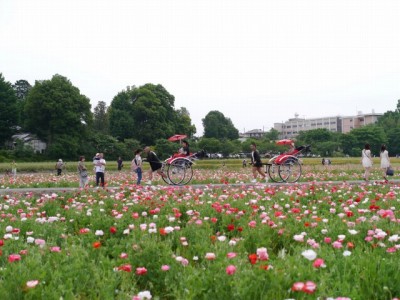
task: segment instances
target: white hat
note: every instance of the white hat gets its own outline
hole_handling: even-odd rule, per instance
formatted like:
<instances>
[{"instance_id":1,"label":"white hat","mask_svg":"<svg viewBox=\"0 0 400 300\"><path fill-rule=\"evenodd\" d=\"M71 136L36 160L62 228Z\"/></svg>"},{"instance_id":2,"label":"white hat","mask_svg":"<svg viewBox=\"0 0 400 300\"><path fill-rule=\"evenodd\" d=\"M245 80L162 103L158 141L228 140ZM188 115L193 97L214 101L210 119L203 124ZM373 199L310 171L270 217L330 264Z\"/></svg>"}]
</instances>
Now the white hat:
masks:
<instances>
[{"instance_id":1,"label":"white hat","mask_svg":"<svg viewBox=\"0 0 400 300\"><path fill-rule=\"evenodd\" d=\"M60 162L62 162L62 159L57 160Z\"/></svg>"}]
</instances>

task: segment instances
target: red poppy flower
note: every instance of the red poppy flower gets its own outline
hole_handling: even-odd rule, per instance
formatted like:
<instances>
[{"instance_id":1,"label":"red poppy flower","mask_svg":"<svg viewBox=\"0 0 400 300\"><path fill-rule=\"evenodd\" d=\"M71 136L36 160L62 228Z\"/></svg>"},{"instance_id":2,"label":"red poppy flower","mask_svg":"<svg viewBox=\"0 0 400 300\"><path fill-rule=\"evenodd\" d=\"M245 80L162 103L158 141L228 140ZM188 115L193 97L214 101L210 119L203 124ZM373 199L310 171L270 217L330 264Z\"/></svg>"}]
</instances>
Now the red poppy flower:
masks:
<instances>
[{"instance_id":1,"label":"red poppy flower","mask_svg":"<svg viewBox=\"0 0 400 300\"><path fill-rule=\"evenodd\" d=\"M257 260L257 254L250 254L248 257L250 262L252 265L256 264Z\"/></svg>"},{"instance_id":2,"label":"red poppy flower","mask_svg":"<svg viewBox=\"0 0 400 300\"><path fill-rule=\"evenodd\" d=\"M101 247L101 242L97 241L93 243L93 248L97 248L96 249Z\"/></svg>"},{"instance_id":3,"label":"red poppy flower","mask_svg":"<svg viewBox=\"0 0 400 300\"><path fill-rule=\"evenodd\" d=\"M356 246L351 242L348 242L347 244L347 248L352 249Z\"/></svg>"},{"instance_id":4,"label":"red poppy flower","mask_svg":"<svg viewBox=\"0 0 400 300\"><path fill-rule=\"evenodd\" d=\"M168 234L167 233L164 228L160 228L159 231L160 235L164 236L164 235Z\"/></svg>"},{"instance_id":5,"label":"red poppy flower","mask_svg":"<svg viewBox=\"0 0 400 300\"><path fill-rule=\"evenodd\" d=\"M129 264L125 264L118 267L119 272L120 271L131 272L132 270L132 266Z\"/></svg>"},{"instance_id":6,"label":"red poppy flower","mask_svg":"<svg viewBox=\"0 0 400 300\"><path fill-rule=\"evenodd\" d=\"M228 224L230 225L227 225L227 230L229 231L233 231L235 228L236 227L232 224Z\"/></svg>"},{"instance_id":7,"label":"red poppy flower","mask_svg":"<svg viewBox=\"0 0 400 300\"><path fill-rule=\"evenodd\" d=\"M117 231L116 227L110 227L110 233L115 234Z\"/></svg>"}]
</instances>

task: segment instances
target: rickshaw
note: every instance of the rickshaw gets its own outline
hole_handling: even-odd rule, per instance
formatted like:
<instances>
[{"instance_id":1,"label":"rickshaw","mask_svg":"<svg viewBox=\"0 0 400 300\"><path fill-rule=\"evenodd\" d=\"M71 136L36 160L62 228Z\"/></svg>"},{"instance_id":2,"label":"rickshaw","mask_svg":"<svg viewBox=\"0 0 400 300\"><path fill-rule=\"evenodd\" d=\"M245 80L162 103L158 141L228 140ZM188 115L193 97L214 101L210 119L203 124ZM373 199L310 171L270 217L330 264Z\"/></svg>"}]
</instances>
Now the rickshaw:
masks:
<instances>
[{"instance_id":1,"label":"rickshaw","mask_svg":"<svg viewBox=\"0 0 400 300\"><path fill-rule=\"evenodd\" d=\"M168 176L166 178L162 177L162 178L167 184L174 185L184 185L188 184L191 180L193 176L193 171L192 167L195 163L195 160L205 157L205 152L206 151L202 150L198 152L187 156L177 154L173 155L165 160L162 164L162 172ZM187 136L185 135L177 134L167 139L172 142L178 141L181 142Z\"/></svg>"},{"instance_id":2,"label":"rickshaw","mask_svg":"<svg viewBox=\"0 0 400 300\"><path fill-rule=\"evenodd\" d=\"M292 147L286 152L282 154L273 157L265 164L266 168L265 171L273 182L280 182L293 183L298 181L301 176L302 172L302 164L300 158L301 155L307 153L311 151L310 145L305 145L294 148L294 141L287 139L276 141L276 145L288 145Z\"/></svg>"}]
</instances>

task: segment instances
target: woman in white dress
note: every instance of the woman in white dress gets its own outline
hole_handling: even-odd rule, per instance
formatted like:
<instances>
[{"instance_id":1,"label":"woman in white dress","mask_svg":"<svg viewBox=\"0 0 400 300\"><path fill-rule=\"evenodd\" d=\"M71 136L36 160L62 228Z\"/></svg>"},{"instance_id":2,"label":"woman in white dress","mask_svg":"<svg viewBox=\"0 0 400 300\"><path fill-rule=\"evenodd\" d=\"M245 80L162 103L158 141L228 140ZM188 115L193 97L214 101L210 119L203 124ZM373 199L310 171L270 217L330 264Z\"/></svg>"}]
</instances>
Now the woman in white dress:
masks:
<instances>
[{"instance_id":1,"label":"woman in white dress","mask_svg":"<svg viewBox=\"0 0 400 300\"><path fill-rule=\"evenodd\" d=\"M380 156L381 164L381 168L383 172L383 178L387 181L386 173L388 169L390 166L390 161L388 152L385 145L382 145L381 148Z\"/></svg>"},{"instance_id":2,"label":"woman in white dress","mask_svg":"<svg viewBox=\"0 0 400 300\"><path fill-rule=\"evenodd\" d=\"M370 171L372 167L372 160L371 156L370 145L369 144L365 144L365 146L363 150L362 151L362 164L365 170L364 176L363 176L365 181L368 181L369 179Z\"/></svg>"}]
</instances>

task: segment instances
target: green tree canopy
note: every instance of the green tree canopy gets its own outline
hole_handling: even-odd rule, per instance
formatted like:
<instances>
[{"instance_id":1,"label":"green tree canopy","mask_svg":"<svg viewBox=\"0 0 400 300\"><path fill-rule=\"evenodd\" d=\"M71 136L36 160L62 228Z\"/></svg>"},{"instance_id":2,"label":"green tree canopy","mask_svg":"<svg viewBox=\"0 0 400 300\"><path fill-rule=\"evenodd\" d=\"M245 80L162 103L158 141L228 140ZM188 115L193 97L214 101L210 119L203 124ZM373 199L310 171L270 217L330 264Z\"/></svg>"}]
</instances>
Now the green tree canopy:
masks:
<instances>
[{"instance_id":1,"label":"green tree canopy","mask_svg":"<svg viewBox=\"0 0 400 300\"><path fill-rule=\"evenodd\" d=\"M17 97L17 103L18 125L22 126L23 125L24 115L24 107L26 98L28 94L32 87L27 80L18 80L13 86L13 88Z\"/></svg>"},{"instance_id":2,"label":"green tree canopy","mask_svg":"<svg viewBox=\"0 0 400 300\"><path fill-rule=\"evenodd\" d=\"M96 107L95 106L94 111L93 118L94 116L93 125L93 130L100 133L104 134L108 134L109 130L109 121L106 103L103 101L99 101Z\"/></svg>"},{"instance_id":3,"label":"green tree canopy","mask_svg":"<svg viewBox=\"0 0 400 300\"><path fill-rule=\"evenodd\" d=\"M4 147L5 142L10 139L14 131L17 124L18 119L17 106L17 98L13 89L11 83L5 81L5 79L0 72L0 147Z\"/></svg>"},{"instance_id":4,"label":"green tree canopy","mask_svg":"<svg viewBox=\"0 0 400 300\"><path fill-rule=\"evenodd\" d=\"M204 150L208 153L215 153L221 151L222 147L222 145L220 141L218 139L214 138L206 138L204 137L199 140L198 145L199 148Z\"/></svg>"},{"instance_id":5,"label":"green tree canopy","mask_svg":"<svg viewBox=\"0 0 400 300\"><path fill-rule=\"evenodd\" d=\"M227 139L231 140L238 139L239 135L239 131L235 128L231 120L231 119L225 117L222 112L216 111L210 111L202 121L204 129L204 137L209 138L214 138L224 140L222 139Z\"/></svg>"},{"instance_id":6,"label":"green tree canopy","mask_svg":"<svg viewBox=\"0 0 400 300\"><path fill-rule=\"evenodd\" d=\"M195 131L195 127L191 123L189 112L184 107L176 111L174 108L174 96L169 93L162 85L146 84L138 88L133 87L119 93L113 100L110 106L109 118L110 120L110 130L111 134L121 140L128 138L133 138L140 141L142 144L151 145L158 139L166 139L176 133L192 136Z\"/></svg>"},{"instance_id":7,"label":"green tree canopy","mask_svg":"<svg viewBox=\"0 0 400 300\"><path fill-rule=\"evenodd\" d=\"M373 124L357 128L352 130L349 134L353 135L357 141L355 146L359 148L359 152L358 155L361 155L361 151L364 147L366 143L370 144L372 155L378 155L382 144L387 144L387 137L385 132L382 127ZM351 154L354 156L357 156L356 152Z\"/></svg>"},{"instance_id":8,"label":"green tree canopy","mask_svg":"<svg viewBox=\"0 0 400 300\"><path fill-rule=\"evenodd\" d=\"M37 135L48 143L49 153L50 155L54 154L54 159L61 155L65 157L76 157L80 150L80 146L84 144L85 138L88 132L88 127L92 122L92 114L90 110L90 102L88 98L80 93L79 89L73 86L67 78L60 75L54 75L51 80L36 81L35 84L27 96L25 106L25 129Z\"/></svg>"},{"instance_id":9,"label":"green tree canopy","mask_svg":"<svg viewBox=\"0 0 400 300\"><path fill-rule=\"evenodd\" d=\"M264 136L266 140L270 141L274 141L278 140L279 136L279 131L273 128L272 128L267 132L266 132Z\"/></svg>"}]
</instances>

